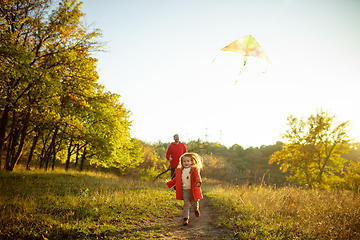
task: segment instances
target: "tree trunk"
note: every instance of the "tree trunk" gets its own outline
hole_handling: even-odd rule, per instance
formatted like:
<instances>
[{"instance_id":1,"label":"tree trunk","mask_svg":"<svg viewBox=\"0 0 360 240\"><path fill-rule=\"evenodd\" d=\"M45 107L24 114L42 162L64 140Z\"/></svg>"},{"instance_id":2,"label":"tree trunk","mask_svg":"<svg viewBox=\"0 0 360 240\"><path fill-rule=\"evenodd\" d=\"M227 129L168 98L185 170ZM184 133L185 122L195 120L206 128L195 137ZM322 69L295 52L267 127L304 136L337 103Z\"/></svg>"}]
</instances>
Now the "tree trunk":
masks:
<instances>
[{"instance_id":1,"label":"tree trunk","mask_svg":"<svg viewBox=\"0 0 360 240\"><path fill-rule=\"evenodd\" d=\"M55 167L56 155L56 145L54 145L53 148L53 153L52 158L53 156L52 163L52 171L53 171Z\"/></svg>"},{"instance_id":2,"label":"tree trunk","mask_svg":"<svg viewBox=\"0 0 360 240\"><path fill-rule=\"evenodd\" d=\"M8 104L4 106L4 108L2 117L0 121L0 172L1 170L2 156L2 152L4 145L5 139L5 135L8 122L8 118L10 110L10 108Z\"/></svg>"},{"instance_id":3,"label":"tree trunk","mask_svg":"<svg viewBox=\"0 0 360 240\"><path fill-rule=\"evenodd\" d=\"M11 127L9 135L9 142L8 146L6 159L5 164L5 169L12 172L11 163L12 156L14 156L15 149L20 130L16 130L16 123L17 119L16 112L13 112L13 115Z\"/></svg>"},{"instance_id":4,"label":"tree trunk","mask_svg":"<svg viewBox=\"0 0 360 240\"><path fill-rule=\"evenodd\" d=\"M8 141L6 145L7 145L7 149L5 150L7 150L5 159L4 168L5 170L9 170L10 164L10 163L12 144L13 135L11 134L9 134L8 139Z\"/></svg>"},{"instance_id":5,"label":"tree trunk","mask_svg":"<svg viewBox=\"0 0 360 240\"><path fill-rule=\"evenodd\" d=\"M83 167L86 156L86 145L84 148L84 151L81 159L80 170L81 172L83 169Z\"/></svg>"},{"instance_id":6,"label":"tree trunk","mask_svg":"<svg viewBox=\"0 0 360 240\"><path fill-rule=\"evenodd\" d=\"M63 137L62 136L58 144L58 148L56 150L56 144L54 145L53 152L53 157L52 166L52 170L54 170L55 166L56 159L56 155L59 149L61 149L62 141L63 141Z\"/></svg>"},{"instance_id":7,"label":"tree trunk","mask_svg":"<svg viewBox=\"0 0 360 240\"><path fill-rule=\"evenodd\" d=\"M43 134L43 142L42 140L43 144L42 149L40 156L38 165L40 169L44 167L45 162L46 150L47 143L50 138L51 138L51 133L53 132L49 131L48 133Z\"/></svg>"},{"instance_id":8,"label":"tree trunk","mask_svg":"<svg viewBox=\"0 0 360 240\"><path fill-rule=\"evenodd\" d=\"M75 168L75 170L78 170L78 159L80 147L80 144L76 144L76 150L77 148L76 153Z\"/></svg>"},{"instance_id":9,"label":"tree trunk","mask_svg":"<svg viewBox=\"0 0 360 240\"><path fill-rule=\"evenodd\" d=\"M66 164L65 169L65 171L68 171L70 162L71 155L72 151L71 151L73 140L73 136L71 136L70 141L68 148Z\"/></svg>"},{"instance_id":10,"label":"tree trunk","mask_svg":"<svg viewBox=\"0 0 360 240\"><path fill-rule=\"evenodd\" d=\"M24 124L20 134L21 136L19 145L17 153L14 155L11 161L11 171L13 170L15 166L18 162L21 157L25 141L26 135L27 130L30 117L31 113L31 106L30 106L26 115Z\"/></svg>"},{"instance_id":11,"label":"tree trunk","mask_svg":"<svg viewBox=\"0 0 360 240\"><path fill-rule=\"evenodd\" d=\"M44 160L45 166L44 165L45 171L47 171L49 163L49 158L51 157L52 149L52 141L46 152Z\"/></svg>"},{"instance_id":12,"label":"tree trunk","mask_svg":"<svg viewBox=\"0 0 360 240\"><path fill-rule=\"evenodd\" d=\"M52 140L48 149L46 152L45 157L46 164L45 165L45 170L47 170L49 163L49 159L51 158L53 150L54 150L54 148L56 141L57 135L59 128L59 126L56 126L52 139Z\"/></svg>"},{"instance_id":13,"label":"tree trunk","mask_svg":"<svg viewBox=\"0 0 360 240\"><path fill-rule=\"evenodd\" d=\"M26 165L26 170L30 170L30 163L32 159L33 153L34 151L39 138L39 134L38 134L34 137L33 141L32 148L31 146L30 152Z\"/></svg>"}]
</instances>

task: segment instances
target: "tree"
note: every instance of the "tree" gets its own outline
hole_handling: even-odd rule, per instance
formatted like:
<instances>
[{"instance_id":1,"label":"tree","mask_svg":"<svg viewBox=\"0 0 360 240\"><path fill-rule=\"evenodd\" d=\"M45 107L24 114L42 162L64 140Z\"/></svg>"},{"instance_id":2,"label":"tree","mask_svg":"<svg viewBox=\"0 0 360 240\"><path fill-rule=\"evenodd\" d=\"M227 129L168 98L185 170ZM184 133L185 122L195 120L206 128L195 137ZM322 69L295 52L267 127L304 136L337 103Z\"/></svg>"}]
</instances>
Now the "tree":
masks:
<instances>
[{"instance_id":1,"label":"tree","mask_svg":"<svg viewBox=\"0 0 360 240\"><path fill-rule=\"evenodd\" d=\"M102 50L103 44L96 40L101 34L99 29L89 30L83 18L85 14L81 12L81 3L76 0L64 0L56 1L56 5L50 0L2 0L0 4L0 170L3 157L5 158L4 168L11 171L18 162L23 152L28 153L27 168L29 170L31 161L38 155L39 159L37 166L47 169L50 163L54 166L57 155L66 156L66 169L73 160L73 154L78 161L81 152L81 167L86 159L92 164L108 167L117 167L123 169L127 166L136 166L140 160L140 145L137 140L130 137L130 129L129 112L119 100L119 95L104 91L104 87L97 83L98 77L96 70L96 59L92 56L93 52Z\"/></svg>"},{"instance_id":2,"label":"tree","mask_svg":"<svg viewBox=\"0 0 360 240\"><path fill-rule=\"evenodd\" d=\"M336 116L331 116L323 110L319 110L316 115L311 115L307 120L303 119L299 119L291 115L288 118L288 129L282 134L283 142L282 150L274 153L270 158L269 163L274 163L281 164L280 168L284 172L289 171L293 174L286 180L294 181L306 186L327 188L335 181L339 180L339 175L346 161L341 155L349 152L351 139L349 139L348 132L349 122L347 121L336 125L334 121Z\"/></svg>"},{"instance_id":3,"label":"tree","mask_svg":"<svg viewBox=\"0 0 360 240\"><path fill-rule=\"evenodd\" d=\"M90 52L101 46L92 39L100 35L99 31L88 32L86 27L81 23L80 19L84 15L80 10L80 4L75 0L61 0L57 8L52 7L50 0L5 0L0 2L0 67L1 85L0 97L1 101L0 132L0 161L5 140L8 142L5 166L7 170L12 170L21 155L22 150L34 108L41 103L45 103L45 110L50 110L51 113L56 111L52 103L58 93L59 86L64 78L74 72L70 67L81 59L87 59Z\"/></svg>"},{"instance_id":4,"label":"tree","mask_svg":"<svg viewBox=\"0 0 360 240\"><path fill-rule=\"evenodd\" d=\"M130 132L131 122L128 120L130 112L126 110L123 103L120 103L120 96L106 91L101 87L99 87L95 97L89 101L92 110L90 114L85 118L84 123L85 130L84 132L86 141L88 144L89 150L90 163L105 167L115 167L123 171L128 167L133 167L138 165L141 161L141 146L137 139L130 138Z\"/></svg>"}]
</instances>

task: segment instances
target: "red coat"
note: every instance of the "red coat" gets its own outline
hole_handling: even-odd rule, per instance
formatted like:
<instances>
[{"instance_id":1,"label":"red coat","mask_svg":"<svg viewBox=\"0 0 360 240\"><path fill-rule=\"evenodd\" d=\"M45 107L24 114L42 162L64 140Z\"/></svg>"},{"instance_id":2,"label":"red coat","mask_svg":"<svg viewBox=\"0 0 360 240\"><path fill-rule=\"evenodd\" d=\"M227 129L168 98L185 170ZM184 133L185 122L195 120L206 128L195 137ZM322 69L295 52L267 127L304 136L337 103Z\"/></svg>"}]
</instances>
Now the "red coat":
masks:
<instances>
[{"instance_id":1,"label":"red coat","mask_svg":"<svg viewBox=\"0 0 360 240\"><path fill-rule=\"evenodd\" d=\"M191 178L191 187L192 195L194 200L202 199L203 197L201 190L201 185L202 183L200 175L198 169L194 168L193 167L190 171ZM176 186L176 199L181 200L183 200L182 195L182 170L181 168L177 168L176 170L175 168L175 178L170 181L167 182L167 186L170 188ZM196 187L196 183L200 182L200 187Z\"/></svg>"},{"instance_id":2,"label":"red coat","mask_svg":"<svg viewBox=\"0 0 360 240\"><path fill-rule=\"evenodd\" d=\"M178 143L180 144L176 144L174 141L173 143L171 143L168 149L166 154L166 158L169 160L170 156L172 157L172 161L170 163L170 167L173 168L177 168L178 164L179 164L179 160L180 156L187 152L187 150L185 146L186 145L181 142Z\"/></svg>"}]
</instances>

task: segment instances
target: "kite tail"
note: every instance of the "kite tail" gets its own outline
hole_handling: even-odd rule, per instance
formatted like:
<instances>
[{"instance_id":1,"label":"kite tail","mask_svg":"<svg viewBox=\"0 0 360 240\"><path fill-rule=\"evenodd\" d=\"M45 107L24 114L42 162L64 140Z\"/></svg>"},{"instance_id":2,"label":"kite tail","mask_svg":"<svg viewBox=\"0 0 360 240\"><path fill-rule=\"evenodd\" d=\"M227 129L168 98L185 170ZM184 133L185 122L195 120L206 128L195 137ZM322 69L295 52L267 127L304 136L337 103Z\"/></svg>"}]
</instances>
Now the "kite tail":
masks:
<instances>
[{"instance_id":1,"label":"kite tail","mask_svg":"<svg viewBox=\"0 0 360 240\"><path fill-rule=\"evenodd\" d=\"M244 63L242 67L241 68L240 72L238 73L239 77L243 72L244 71L247 60L247 58L248 57L244 56ZM237 82L237 79L234 84L235 86Z\"/></svg>"},{"instance_id":2,"label":"kite tail","mask_svg":"<svg viewBox=\"0 0 360 240\"><path fill-rule=\"evenodd\" d=\"M220 53L217 55L216 56L213 60L211 64L213 63Z\"/></svg>"},{"instance_id":3,"label":"kite tail","mask_svg":"<svg viewBox=\"0 0 360 240\"><path fill-rule=\"evenodd\" d=\"M269 63L268 64L267 62L265 70L261 73L266 73L268 69Z\"/></svg>"},{"instance_id":4,"label":"kite tail","mask_svg":"<svg viewBox=\"0 0 360 240\"><path fill-rule=\"evenodd\" d=\"M247 58L244 58L244 62L243 66L242 66L240 71L238 75L241 75L245 68L246 62L247 62Z\"/></svg>"}]
</instances>

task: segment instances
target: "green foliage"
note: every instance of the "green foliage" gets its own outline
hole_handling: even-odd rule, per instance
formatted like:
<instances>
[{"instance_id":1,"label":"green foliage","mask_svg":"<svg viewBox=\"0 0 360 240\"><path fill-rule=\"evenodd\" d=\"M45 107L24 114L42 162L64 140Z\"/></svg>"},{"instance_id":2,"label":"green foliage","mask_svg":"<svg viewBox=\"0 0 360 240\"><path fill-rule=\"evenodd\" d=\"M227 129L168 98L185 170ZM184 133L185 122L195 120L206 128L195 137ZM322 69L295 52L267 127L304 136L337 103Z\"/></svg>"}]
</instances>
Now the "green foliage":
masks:
<instances>
[{"instance_id":1,"label":"green foliage","mask_svg":"<svg viewBox=\"0 0 360 240\"><path fill-rule=\"evenodd\" d=\"M233 164L226 161L223 157L214 155L215 154L207 154L202 156L203 160L203 168L201 171L201 176L205 178L209 178L226 181L230 181L234 180L237 176L235 168ZM233 172L233 174L230 173Z\"/></svg>"},{"instance_id":2,"label":"green foliage","mask_svg":"<svg viewBox=\"0 0 360 240\"><path fill-rule=\"evenodd\" d=\"M228 148L218 143L204 142L200 140L185 142L186 146L189 151L197 151L203 159L203 168L200 173L203 177L221 180L239 184L258 184L262 183L282 185L286 183L286 178L292 178L291 173L282 172L279 168L277 164L269 164L270 156L276 152L281 150L283 145L282 141L275 144L266 146L245 148L236 144ZM128 176L139 177L143 179L151 179L166 171L169 167L169 163L165 158L166 151L170 143L149 143L141 142L142 148L142 160L138 167L127 168L125 174ZM339 187L349 189L357 189L353 187L351 188L344 186L345 182L351 181L343 179L352 168L348 168L342 175L339 173L336 178L328 179L328 184L333 188ZM341 156L345 159L355 159L360 157L360 152L353 147L348 154L343 153ZM170 173L168 172L159 176L162 178L170 178Z\"/></svg>"},{"instance_id":3,"label":"green foliage","mask_svg":"<svg viewBox=\"0 0 360 240\"><path fill-rule=\"evenodd\" d=\"M360 192L360 160L359 158L357 162L351 161L350 162L343 172L344 176L340 181L339 184L337 181L336 185L337 183L336 187L344 189L352 190L356 192Z\"/></svg>"},{"instance_id":4,"label":"green foliage","mask_svg":"<svg viewBox=\"0 0 360 240\"><path fill-rule=\"evenodd\" d=\"M318 111L317 115L312 115L306 120L297 118L292 116L288 117L288 130L282 135L284 142L282 150L277 152L272 155L269 163L277 162L283 171L291 171L292 175L287 179L307 186L327 188L332 186L335 182L339 181L339 175L344 166L344 164L347 160L341 157L350 150L350 140L348 136L348 130L349 122L344 122L337 125L334 122L335 116L331 116L323 111Z\"/></svg>"},{"instance_id":5,"label":"green foliage","mask_svg":"<svg viewBox=\"0 0 360 240\"><path fill-rule=\"evenodd\" d=\"M273 165L269 165L268 162L271 155L282 148L282 142L278 142L274 145L264 146L264 145L259 148L250 147L246 149L239 145L235 144L228 149L233 153L228 157L228 161L233 163L239 170L245 170L268 169L277 169Z\"/></svg>"},{"instance_id":6,"label":"green foliage","mask_svg":"<svg viewBox=\"0 0 360 240\"><path fill-rule=\"evenodd\" d=\"M141 146L141 157L142 155L141 163L136 167L128 167L126 174L129 176L140 176L141 179L146 180L152 180L156 178L159 174L168 169L169 163L165 158L166 152L164 147L160 143L150 144L144 142L140 142ZM169 177L165 175L161 178Z\"/></svg>"},{"instance_id":7,"label":"green foliage","mask_svg":"<svg viewBox=\"0 0 360 240\"><path fill-rule=\"evenodd\" d=\"M245 149L238 145L234 145L229 149L218 143L202 142L201 139L185 143L189 152L195 151L200 154L203 160L203 168L201 171L201 175L207 178L211 178L240 184L251 183L260 183L265 181L269 184L281 184L285 182L285 174L278 170L277 165L268 165L269 157L276 149L281 149L282 144L279 141L276 145L264 146L257 148L252 147ZM124 173L128 176L137 176L143 179L154 179L160 175L160 178L170 178L170 172L166 172L169 166L169 162L165 159L166 151L170 143L149 143L141 142L142 148L142 162L136 167L128 167Z\"/></svg>"},{"instance_id":8,"label":"green foliage","mask_svg":"<svg viewBox=\"0 0 360 240\"><path fill-rule=\"evenodd\" d=\"M93 52L103 50L104 44L96 40L102 35L99 29L89 30L84 19L84 14L81 10L81 3L76 0L62 0L56 3L48 0L40 1L25 0L21 1L13 0L5 0L0 2L0 122L0 162L6 155L4 167L11 172L21 159L25 159L27 167L34 166L47 169L51 164L53 169L56 159L66 163L67 170L71 161L82 161L78 165L81 171L85 159L92 164L104 167L116 167L123 171L127 166L135 166L141 161L140 146L136 139L130 137L131 124L129 120L130 113L120 101L120 96L109 92L97 82L98 76L96 69L97 60L92 56ZM22 157L24 152L27 156ZM35 164L33 159L38 160Z\"/></svg>"}]
</instances>

